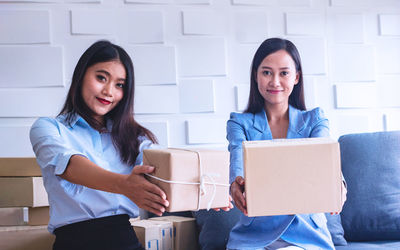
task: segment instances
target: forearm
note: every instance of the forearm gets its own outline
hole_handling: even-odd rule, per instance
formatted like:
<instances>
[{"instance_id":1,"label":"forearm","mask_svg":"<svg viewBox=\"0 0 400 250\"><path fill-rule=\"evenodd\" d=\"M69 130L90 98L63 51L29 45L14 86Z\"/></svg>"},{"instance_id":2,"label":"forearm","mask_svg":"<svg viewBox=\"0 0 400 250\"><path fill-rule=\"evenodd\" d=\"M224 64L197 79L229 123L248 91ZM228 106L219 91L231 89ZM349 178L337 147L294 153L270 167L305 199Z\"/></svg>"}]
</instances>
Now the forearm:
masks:
<instances>
[{"instance_id":1,"label":"forearm","mask_svg":"<svg viewBox=\"0 0 400 250\"><path fill-rule=\"evenodd\" d=\"M120 188L126 177L125 175L120 174L108 171L100 167L88 159L80 155L73 155L70 160L66 169L60 176L62 178L70 182L88 187L94 189L100 190L113 193L122 193Z\"/></svg>"}]
</instances>

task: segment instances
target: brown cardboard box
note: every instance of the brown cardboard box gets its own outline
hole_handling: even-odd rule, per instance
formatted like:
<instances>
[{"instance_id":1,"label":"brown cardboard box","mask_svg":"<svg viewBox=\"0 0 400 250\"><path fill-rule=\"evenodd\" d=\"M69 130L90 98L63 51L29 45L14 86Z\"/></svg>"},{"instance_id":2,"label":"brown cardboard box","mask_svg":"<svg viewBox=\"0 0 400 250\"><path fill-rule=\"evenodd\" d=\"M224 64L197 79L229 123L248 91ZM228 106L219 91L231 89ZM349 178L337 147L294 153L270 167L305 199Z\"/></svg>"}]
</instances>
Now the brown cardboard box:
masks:
<instances>
[{"instance_id":1,"label":"brown cardboard box","mask_svg":"<svg viewBox=\"0 0 400 250\"><path fill-rule=\"evenodd\" d=\"M172 222L164 221L140 220L135 221L131 221L131 225L132 225L137 236L139 241L146 250L173 250L173 227Z\"/></svg>"},{"instance_id":2,"label":"brown cardboard box","mask_svg":"<svg viewBox=\"0 0 400 250\"><path fill-rule=\"evenodd\" d=\"M47 225L49 221L49 207L12 207L8 208L0 208L0 226L9 226L30 225L32 226L37 225Z\"/></svg>"},{"instance_id":3,"label":"brown cardboard box","mask_svg":"<svg viewBox=\"0 0 400 250\"><path fill-rule=\"evenodd\" d=\"M34 157L27 157L25 158L0 158L0 176L9 176L7 177L17 176L21 177L26 176L41 176L41 170Z\"/></svg>"},{"instance_id":4,"label":"brown cardboard box","mask_svg":"<svg viewBox=\"0 0 400 250\"><path fill-rule=\"evenodd\" d=\"M36 207L49 206L47 194L43 184L43 180L42 177L0 177L0 207Z\"/></svg>"},{"instance_id":5,"label":"brown cardboard box","mask_svg":"<svg viewBox=\"0 0 400 250\"><path fill-rule=\"evenodd\" d=\"M0 227L0 249L3 250L51 250L54 242L55 237L47 231L47 226L14 226L12 227Z\"/></svg>"},{"instance_id":6,"label":"brown cardboard box","mask_svg":"<svg viewBox=\"0 0 400 250\"><path fill-rule=\"evenodd\" d=\"M208 203L212 201L211 208L225 207L229 206L229 154L227 151L211 150L202 149L198 151L200 155L202 169L200 174L200 167L198 154L190 150L180 149L148 149L143 151L143 159L144 165L150 165L156 168L153 175L164 180L175 182L181 182L181 184L173 183L168 183L149 177L147 178L165 191L170 205L166 210L169 212L195 210L198 208L198 203L200 203L200 209L204 209L208 207ZM201 178L204 182L204 192L200 192L200 183ZM216 183L215 187L212 183ZM215 196L213 200L213 193Z\"/></svg>"},{"instance_id":7,"label":"brown cardboard box","mask_svg":"<svg viewBox=\"0 0 400 250\"><path fill-rule=\"evenodd\" d=\"M260 141L243 141L243 148L244 170L247 210L249 216L262 216L309 213L328 212L341 212L341 184L342 180L341 173L339 144L334 140L327 138L307 138L305 139L291 139Z\"/></svg>"},{"instance_id":8,"label":"brown cardboard box","mask_svg":"<svg viewBox=\"0 0 400 250\"><path fill-rule=\"evenodd\" d=\"M150 218L150 220L165 221L169 221L173 223L174 231L174 250L195 250L199 249L198 242L198 233L197 229L196 220L193 218L177 216L163 216L161 217L156 217Z\"/></svg>"}]
</instances>

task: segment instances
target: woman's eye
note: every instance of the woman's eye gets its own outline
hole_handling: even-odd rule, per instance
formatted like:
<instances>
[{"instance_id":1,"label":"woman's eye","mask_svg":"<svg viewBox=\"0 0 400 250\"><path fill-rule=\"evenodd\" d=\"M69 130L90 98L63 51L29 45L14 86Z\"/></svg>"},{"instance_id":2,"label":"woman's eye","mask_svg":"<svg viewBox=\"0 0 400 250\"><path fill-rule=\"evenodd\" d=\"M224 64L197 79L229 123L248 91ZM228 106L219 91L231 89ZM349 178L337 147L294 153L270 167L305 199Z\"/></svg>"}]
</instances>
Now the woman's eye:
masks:
<instances>
[{"instance_id":1,"label":"woman's eye","mask_svg":"<svg viewBox=\"0 0 400 250\"><path fill-rule=\"evenodd\" d=\"M262 74L265 75L271 75L271 72L269 71L263 71Z\"/></svg>"},{"instance_id":2,"label":"woman's eye","mask_svg":"<svg viewBox=\"0 0 400 250\"><path fill-rule=\"evenodd\" d=\"M96 77L99 81L104 82L106 81L106 78L105 77L101 75L97 75Z\"/></svg>"},{"instance_id":3,"label":"woman's eye","mask_svg":"<svg viewBox=\"0 0 400 250\"><path fill-rule=\"evenodd\" d=\"M284 76L285 76L289 74L289 72L285 71L284 71L280 73Z\"/></svg>"},{"instance_id":4,"label":"woman's eye","mask_svg":"<svg viewBox=\"0 0 400 250\"><path fill-rule=\"evenodd\" d=\"M124 88L124 84L122 83L118 83L115 85L119 88Z\"/></svg>"}]
</instances>

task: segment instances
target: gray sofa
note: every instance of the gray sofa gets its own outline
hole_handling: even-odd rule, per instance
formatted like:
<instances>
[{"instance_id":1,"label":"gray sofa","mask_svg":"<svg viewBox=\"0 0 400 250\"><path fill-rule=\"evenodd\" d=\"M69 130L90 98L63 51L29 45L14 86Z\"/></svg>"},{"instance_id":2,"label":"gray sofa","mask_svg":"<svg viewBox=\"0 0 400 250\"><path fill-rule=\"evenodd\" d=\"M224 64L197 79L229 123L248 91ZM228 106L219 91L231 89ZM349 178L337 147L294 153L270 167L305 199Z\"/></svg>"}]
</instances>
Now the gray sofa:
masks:
<instances>
[{"instance_id":1,"label":"gray sofa","mask_svg":"<svg viewBox=\"0 0 400 250\"><path fill-rule=\"evenodd\" d=\"M347 183L348 191L347 200L340 215L332 216L327 213L328 224L333 240L337 249L349 250L362 249L400 249L400 130L391 132L385 132L354 134L345 135L340 137L342 171ZM225 249L230 230L238 219L240 211L234 209L229 212L199 211L192 214L196 219L199 231L199 242L201 249L213 250L220 249Z\"/></svg>"}]
</instances>

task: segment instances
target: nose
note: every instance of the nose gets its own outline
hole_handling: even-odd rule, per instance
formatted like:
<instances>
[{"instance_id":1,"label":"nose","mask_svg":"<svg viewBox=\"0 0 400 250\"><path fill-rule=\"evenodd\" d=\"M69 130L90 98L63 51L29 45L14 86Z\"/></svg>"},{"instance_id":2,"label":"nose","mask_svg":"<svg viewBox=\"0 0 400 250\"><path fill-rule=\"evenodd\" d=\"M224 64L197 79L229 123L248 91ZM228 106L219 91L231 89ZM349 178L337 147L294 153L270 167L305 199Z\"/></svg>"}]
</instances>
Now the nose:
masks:
<instances>
[{"instance_id":1,"label":"nose","mask_svg":"<svg viewBox=\"0 0 400 250\"><path fill-rule=\"evenodd\" d=\"M278 74L273 74L273 76L271 78L270 84L273 86L278 86L280 85L280 81L279 76Z\"/></svg>"},{"instance_id":2,"label":"nose","mask_svg":"<svg viewBox=\"0 0 400 250\"><path fill-rule=\"evenodd\" d=\"M112 94L112 90L113 92L112 84L110 83L105 84L103 85L102 94L107 95L105 96L110 96L111 98Z\"/></svg>"}]
</instances>

